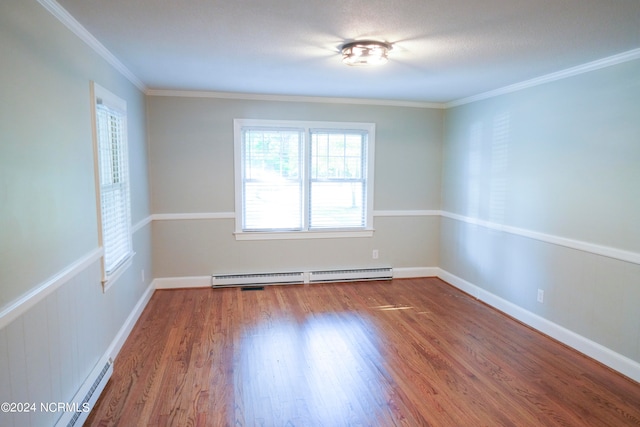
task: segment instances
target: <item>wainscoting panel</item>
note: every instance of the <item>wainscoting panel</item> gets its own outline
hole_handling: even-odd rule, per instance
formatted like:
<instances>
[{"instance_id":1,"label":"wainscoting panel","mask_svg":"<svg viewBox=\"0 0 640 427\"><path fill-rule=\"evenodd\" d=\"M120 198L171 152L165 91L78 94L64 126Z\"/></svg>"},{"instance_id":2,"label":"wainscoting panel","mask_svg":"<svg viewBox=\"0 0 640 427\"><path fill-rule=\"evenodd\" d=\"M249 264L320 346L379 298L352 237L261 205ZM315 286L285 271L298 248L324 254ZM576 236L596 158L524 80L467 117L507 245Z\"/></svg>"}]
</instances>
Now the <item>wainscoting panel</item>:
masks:
<instances>
[{"instance_id":1,"label":"wainscoting panel","mask_svg":"<svg viewBox=\"0 0 640 427\"><path fill-rule=\"evenodd\" d=\"M97 363L116 356L154 291L151 278L150 245L150 221L136 228L134 247L137 253L129 270L123 274L107 293L103 293L101 282L100 249L92 251L46 280L27 295L4 308L0 321L0 402L35 403L34 412L0 412L0 426L53 426L64 413L58 410L42 410L41 404L75 403L71 400L85 383L93 383L96 378L89 378ZM145 280L141 280L141 270L148 272Z\"/></svg>"}]
</instances>

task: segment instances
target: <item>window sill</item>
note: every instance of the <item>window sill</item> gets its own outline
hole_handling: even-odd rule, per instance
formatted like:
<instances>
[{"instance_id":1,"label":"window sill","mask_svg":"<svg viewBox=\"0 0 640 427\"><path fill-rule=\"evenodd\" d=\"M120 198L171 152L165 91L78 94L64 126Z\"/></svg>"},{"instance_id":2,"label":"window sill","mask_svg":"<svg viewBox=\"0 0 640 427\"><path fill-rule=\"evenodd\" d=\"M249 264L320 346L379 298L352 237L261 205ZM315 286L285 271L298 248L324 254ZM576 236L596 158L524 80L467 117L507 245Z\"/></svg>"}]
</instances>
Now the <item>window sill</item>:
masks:
<instances>
[{"instance_id":1,"label":"window sill","mask_svg":"<svg viewBox=\"0 0 640 427\"><path fill-rule=\"evenodd\" d=\"M103 279L102 283L103 287L103 293L106 293L108 290L121 276L132 264L134 255L137 253L131 252L125 260L117 267L115 271Z\"/></svg>"},{"instance_id":2,"label":"window sill","mask_svg":"<svg viewBox=\"0 0 640 427\"><path fill-rule=\"evenodd\" d=\"M280 232L234 232L235 240L286 240L309 239L349 238L364 238L373 236L374 230L372 229L366 229L364 230L358 230L340 231L336 230L332 231L302 231Z\"/></svg>"}]
</instances>

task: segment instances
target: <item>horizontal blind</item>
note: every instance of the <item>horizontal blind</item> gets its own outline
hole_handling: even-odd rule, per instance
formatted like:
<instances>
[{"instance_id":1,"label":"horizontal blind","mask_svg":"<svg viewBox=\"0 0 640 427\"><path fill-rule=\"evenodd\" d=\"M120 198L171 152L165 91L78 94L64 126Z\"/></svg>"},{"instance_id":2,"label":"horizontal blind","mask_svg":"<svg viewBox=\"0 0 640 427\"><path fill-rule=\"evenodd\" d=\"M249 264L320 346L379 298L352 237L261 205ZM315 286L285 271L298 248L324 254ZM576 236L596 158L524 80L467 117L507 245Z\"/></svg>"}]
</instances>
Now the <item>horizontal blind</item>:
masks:
<instances>
[{"instance_id":1,"label":"horizontal blind","mask_svg":"<svg viewBox=\"0 0 640 427\"><path fill-rule=\"evenodd\" d=\"M348 130L311 130L309 197L309 229L347 228L362 228L366 226L367 135L366 131Z\"/></svg>"},{"instance_id":2,"label":"horizontal blind","mask_svg":"<svg viewBox=\"0 0 640 427\"><path fill-rule=\"evenodd\" d=\"M262 231L301 230L303 225L303 183L302 146L304 133L297 129L276 129L244 128L242 132L242 149L243 153L242 174L243 224L241 228L245 231Z\"/></svg>"},{"instance_id":3,"label":"horizontal blind","mask_svg":"<svg viewBox=\"0 0 640 427\"><path fill-rule=\"evenodd\" d=\"M132 249L130 221L129 182L127 149L125 135L125 115L121 112L111 108L99 102L96 107L98 146L100 193L102 228L102 240L106 275L108 276L112 273L131 255Z\"/></svg>"}]
</instances>

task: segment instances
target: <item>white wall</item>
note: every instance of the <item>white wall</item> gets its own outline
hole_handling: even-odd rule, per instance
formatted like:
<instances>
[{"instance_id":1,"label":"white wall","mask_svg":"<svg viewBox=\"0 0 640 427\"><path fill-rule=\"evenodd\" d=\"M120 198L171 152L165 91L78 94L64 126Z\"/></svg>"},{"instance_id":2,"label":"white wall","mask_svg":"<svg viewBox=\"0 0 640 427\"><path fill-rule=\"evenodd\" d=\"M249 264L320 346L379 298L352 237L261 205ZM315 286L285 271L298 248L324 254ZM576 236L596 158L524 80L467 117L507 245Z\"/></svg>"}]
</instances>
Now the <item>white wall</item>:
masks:
<instances>
[{"instance_id":1,"label":"white wall","mask_svg":"<svg viewBox=\"0 0 640 427\"><path fill-rule=\"evenodd\" d=\"M490 295L591 341L635 362L640 362L640 221L640 61L636 60L447 110L443 156L443 210L440 267L461 281L475 286L480 294ZM538 288L544 290L544 304L536 301Z\"/></svg>"},{"instance_id":2,"label":"white wall","mask_svg":"<svg viewBox=\"0 0 640 427\"><path fill-rule=\"evenodd\" d=\"M3 59L0 69L0 229L0 402L69 402L99 359L103 357L151 282L151 227L148 222L150 209L148 185L144 95L55 18L35 0L7 0L0 3L0 55ZM129 116L129 141L132 185L132 215L135 226L133 266L103 295L101 288L92 143L90 85L91 79L127 101ZM51 426L61 414L37 412L26 414L0 413L0 426ZM141 280L141 269L147 272L146 280Z\"/></svg>"},{"instance_id":3,"label":"white wall","mask_svg":"<svg viewBox=\"0 0 640 427\"><path fill-rule=\"evenodd\" d=\"M154 254L154 276L161 278L210 275L214 273L264 272L306 269L390 265L396 268L415 268L436 267L438 262L439 218L415 211L438 210L440 200L442 110L421 108L300 102L244 100L189 97L151 96L148 101L152 200L154 214L234 214L233 118L369 122L376 123L376 148L374 210L380 214L374 218L374 238L362 238L258 241L236 241L233 235L234 218L162 220L153 222ZM390 216L388 211L400 211L414 216ZM379 249L379 260L372 260L372 249Z\"/></svg>"}]
</instances>

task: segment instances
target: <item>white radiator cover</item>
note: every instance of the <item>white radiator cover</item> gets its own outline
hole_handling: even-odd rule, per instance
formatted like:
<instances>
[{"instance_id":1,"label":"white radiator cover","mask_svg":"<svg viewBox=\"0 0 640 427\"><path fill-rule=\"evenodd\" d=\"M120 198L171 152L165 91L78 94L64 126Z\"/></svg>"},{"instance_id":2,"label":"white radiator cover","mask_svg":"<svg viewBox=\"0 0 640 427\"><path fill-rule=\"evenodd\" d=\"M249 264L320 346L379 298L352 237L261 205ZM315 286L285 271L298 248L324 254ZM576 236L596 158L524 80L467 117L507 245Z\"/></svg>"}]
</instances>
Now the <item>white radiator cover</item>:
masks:
<instances>
[{"instance_id":1,"label":"white radiator cover","mask_svg":"<svg viewBox=\"0 0 640 427\"><path fill-rule=\"evenodd\" d=\"M359 281L376 280L389 280L393 278L393 269L389 267L381 267L377 268L361 268L329 270L320 270L308 272L288 272L233 274L215 274L211 276L211 286L214 288L245 286L254 286L284 284L296 284L330 282Z\"/></svg>"},{"instance_id":2,"label":"white radiator cover","mask_svg":"<svg viewBox=\"0 0 640 427\"><path fill-rule=\"evenodd\" d=\"M87 379L67 406L62 416L56 424L56 427L67 427L82 426L89 414L90 409L92 409L100 396L113 372L113 361L110 357L98 363Z\"/></svg>"},{"instance_id":3,"label":"white radiator cover","mask_svg":"<svg viewBox=\"0 0 640 427\"><path fill-rule=\"evenodd\" d=\"M359 281L376 280L389 280L393 278L393 269L389 267L383 267L381 268L373 268L351 269L333 270L313 271L309 273L309 283L326 282Z\"/></svg>"},{"instance_id":4,"label":"white radiator cover","mask_svg":"<svg viewBox=\"0 0 640 427\"><path fill-rule=\"evenodd\" d=\"M262 285L279 284L304 284L304 272L285 272L283 273L266 273L244 274L232 274L212 275L211 286L215 288L221 287L240 286Z\"/></svg>"}]
</instances>

